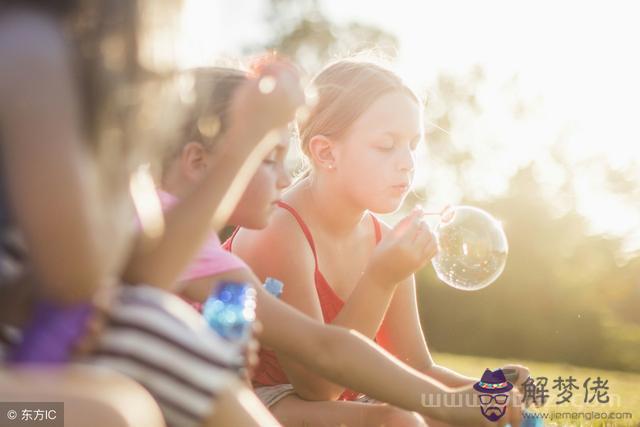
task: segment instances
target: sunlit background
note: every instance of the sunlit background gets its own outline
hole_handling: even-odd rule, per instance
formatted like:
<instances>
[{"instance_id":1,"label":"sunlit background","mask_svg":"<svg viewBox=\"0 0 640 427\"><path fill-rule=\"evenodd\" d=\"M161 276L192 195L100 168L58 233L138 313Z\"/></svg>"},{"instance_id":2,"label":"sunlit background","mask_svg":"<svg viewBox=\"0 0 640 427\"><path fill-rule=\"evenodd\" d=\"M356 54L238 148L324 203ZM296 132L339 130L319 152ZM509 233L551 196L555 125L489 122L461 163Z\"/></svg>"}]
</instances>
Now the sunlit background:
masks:
<instances>
[{"instance_id":1,"label":"sunlit background","mask_svg":"<svg viewBox=\"0 0 640 427\"><path fill-rule=\"evenodd\" d=\"M420 203L437 210L447 204L466 203L481 206L503 220L511 246L510 260L502 279L482 292L462 294L439 284L428 267L419 277L424 325L431 344L441 351L559 361L581 365L640 371L640 130L638 123L640 91L640 64L636 53L640 33L636 3L629 1L586 2L572 1L382 1L360 0L237 0L232 2L188 0L184 12L180 55L184 68L212 64L238 64L238 59L272 47L288 55L311 74L332 58L369 49L384 57L426 98L427 139L418 155L418 171L414 192L406 204ZM505 316L499 319L492 314L499 308ZM481 326L487 334L475 334Z\"/></svg>"},{"instance_id":2,"label":"sunlit background","mask_svg":"<svg viewBox=\"0 0 640 427\"><path fill-rule=\"evenodd\" d=\"M588 219L591 231L625 238L625 253L640 250L640 195L636 185L633 194L616 195L616 183L610 183L606 174L611 173L632 187L640 181L640 132L636 118L640 110L640 64L635 55L640 34L636 19L637 5L632 2L564 2L452 1L448 2L399 0L393 2L360 0L352 1L326 0L316 4L326 18L340 25L357 22L374 26L397 38L395 68L419 90L426 94L435 115L443 114L439 100L430 92L443 72L463 80L473 79L474 70L482 73L482 81L472 88L478 110L475 114L458 117L446 130L455 146L474 153L475 164L465 173L477 197L494 197L505 193L509 178L524 167L533 163L537 180L544 185L549 200L560 215L572 206ZM267 46L274 36L270 28L270 2L263 0L242 0L231 2L213 2L209 0L188 0L184 12L184 36L183 63L186 67L220 62L225 57L229 62L258 45ZM430 171L423 166L417 184L428 185L433 193L432 204L455 203L462 197L456 183L443 172ZM291 2L275 1L281 9L289 9L289 16L279 16L284 27L306 7ZM573 194L558 195L558 188L570 186ZM350 52L348 45L337 54ZM378 47L364 42L366 48ZM557 200L568 196L571 200Z\"/></svg>"}]
</instances>

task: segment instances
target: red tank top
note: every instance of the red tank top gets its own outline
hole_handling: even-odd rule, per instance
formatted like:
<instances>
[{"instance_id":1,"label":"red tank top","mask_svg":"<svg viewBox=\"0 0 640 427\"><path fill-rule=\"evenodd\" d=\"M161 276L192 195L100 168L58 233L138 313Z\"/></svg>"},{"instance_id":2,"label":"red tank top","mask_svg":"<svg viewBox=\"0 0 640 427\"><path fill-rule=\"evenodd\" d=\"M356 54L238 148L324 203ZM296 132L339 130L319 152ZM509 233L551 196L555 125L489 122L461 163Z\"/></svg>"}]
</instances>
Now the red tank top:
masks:
<instances>
[{"instance_id":1,"label":"red tank top","mask_svg":"<svg viewBox=\"0 0 640 427\"><path fill-rule=\"evenodd\" d=\"M278 202L278 206L288 211L296 220L303 232L308 242L313 254L315 262L314 281L324 320L325 323L331 323L341 310L344 305L344 301L338 296L329 284L319 269L315 245L311 233L309 229L297 211L291 206L283 202ZM291 383L290 382L280 365L275 354L272 350L262 349L259 355L260 360L252 381L255 387L266 386ZM381 231L380 224L375 216L371 215L375 231L376 245L381 240ZM360 394L348 389L340 396L339 400L355 400ZM239 228L236 228L230 238L224 242L223 246L227 251L232 251L232 243Z\"/></svg>"}]
</instances>

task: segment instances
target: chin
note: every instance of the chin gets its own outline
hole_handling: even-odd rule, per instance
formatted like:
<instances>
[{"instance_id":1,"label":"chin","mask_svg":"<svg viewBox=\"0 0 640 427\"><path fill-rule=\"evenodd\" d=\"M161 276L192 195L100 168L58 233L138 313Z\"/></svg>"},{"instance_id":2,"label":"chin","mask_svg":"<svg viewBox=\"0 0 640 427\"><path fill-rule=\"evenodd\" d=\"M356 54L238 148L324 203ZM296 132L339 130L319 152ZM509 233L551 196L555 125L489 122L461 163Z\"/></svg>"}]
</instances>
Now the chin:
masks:
<instances>
[{"instance_id":1,"label":"chin","mask_svg":"<svg viewBox=\"0 0 640 427\"><path fill-rule=\"evenodd\" d=\"M388 214L396 212L402 205L403 201L404 201L404 197L400 199L391 199L380 201L374 205L369 206L368 209L372 212L379 214Z\"/></svg>"},{"instance_id":2,"label":"chin","mask_svg":"<svg viewBox=\"0 0 640 427\"><path fill-rule=\"evenodd\" d=\"M244 228L255 230L259 230L263 229L267 227L269 223L270 215L266 214L261 216L256 216L247 220L243 225Z\"/></svg>"}]
</instances>

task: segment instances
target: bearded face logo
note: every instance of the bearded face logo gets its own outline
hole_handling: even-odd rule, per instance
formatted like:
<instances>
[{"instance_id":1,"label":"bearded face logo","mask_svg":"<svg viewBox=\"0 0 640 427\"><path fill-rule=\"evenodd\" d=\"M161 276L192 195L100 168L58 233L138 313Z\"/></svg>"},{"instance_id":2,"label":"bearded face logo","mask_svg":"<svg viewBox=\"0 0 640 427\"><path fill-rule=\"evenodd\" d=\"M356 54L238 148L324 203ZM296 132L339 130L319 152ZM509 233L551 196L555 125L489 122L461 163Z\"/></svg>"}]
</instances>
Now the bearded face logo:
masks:
<instances>
[{"instance_id":1,"label":"bearded face logo","mask_svg":"<svg viewBox=\"0 0 640 427\"><path fill-rule=\"evenodd\" d=\"M481 412L488 420L492 421L496 421L501 418L504 414L506 410L506 406L509 396L508 394L497 394L493 395L489 394L482 394L479 395L481 406Z\"/></svg>"},{"instance_id":2,"label":"bearded face logo","mask_svg":"<svg viewBox=\"0 0 640 427\"><path fill-rule=\"evenodd\" d=\"M497 421L505 414L508 402L509 396L508 392L513 388L513 385L507 381L501 369L494 371L486 369L482 376L481 380L474 384L474 389L480 393L479 396L481 412L486 419L493 422Z\"/></svg>"}]
</instances>

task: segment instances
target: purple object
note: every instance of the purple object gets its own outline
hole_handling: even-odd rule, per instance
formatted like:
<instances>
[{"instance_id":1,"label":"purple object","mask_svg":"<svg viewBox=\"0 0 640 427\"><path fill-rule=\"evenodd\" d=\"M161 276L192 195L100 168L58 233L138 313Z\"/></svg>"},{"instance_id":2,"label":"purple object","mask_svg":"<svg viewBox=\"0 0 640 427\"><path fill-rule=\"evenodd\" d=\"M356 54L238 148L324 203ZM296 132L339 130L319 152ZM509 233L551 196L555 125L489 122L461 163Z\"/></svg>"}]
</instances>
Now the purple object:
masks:
<instances>
[{"instance_id":1,"label":"purple object","mask_svg":"<svg viewBox=\"0 0 640 427\"><path fill-rule=\"evenodd\" d=\"M34 315L30 322L22 332L22 340L13 350L9 358L12 363L43 363L47 364L64 363L70 360L74 345L82 338L86 331L88 322L93 312L93 306L89 303L61 306L45 301L39 301L34 308Z\"/></svg>"}]
</instances>

